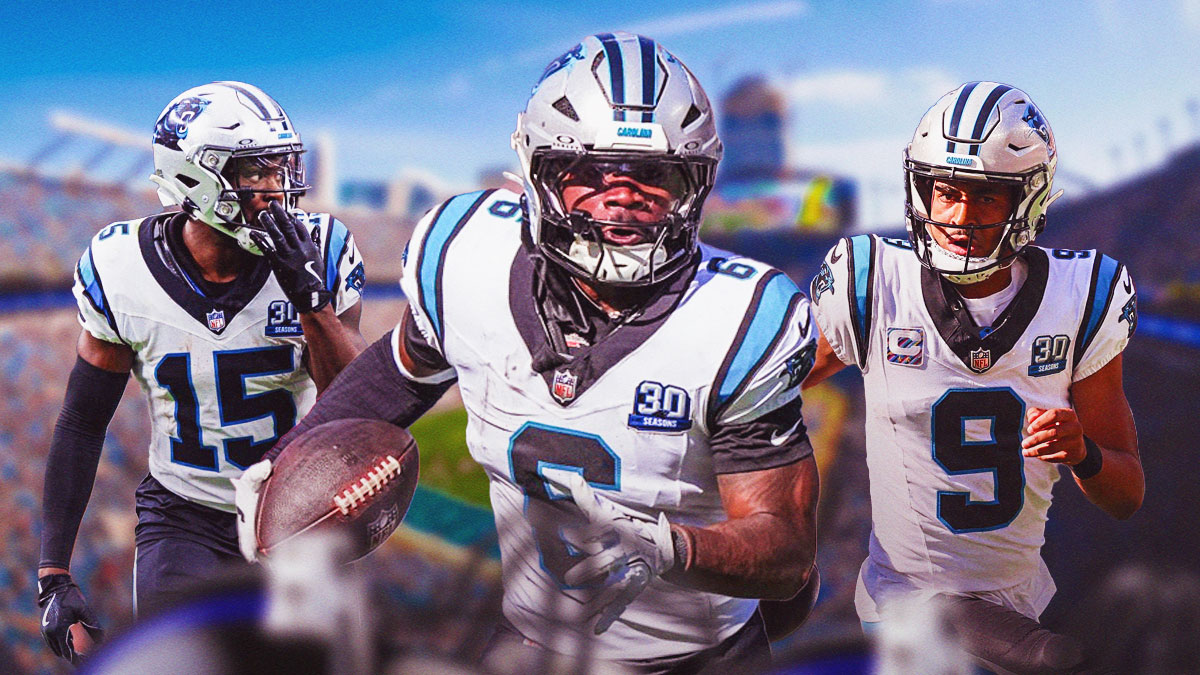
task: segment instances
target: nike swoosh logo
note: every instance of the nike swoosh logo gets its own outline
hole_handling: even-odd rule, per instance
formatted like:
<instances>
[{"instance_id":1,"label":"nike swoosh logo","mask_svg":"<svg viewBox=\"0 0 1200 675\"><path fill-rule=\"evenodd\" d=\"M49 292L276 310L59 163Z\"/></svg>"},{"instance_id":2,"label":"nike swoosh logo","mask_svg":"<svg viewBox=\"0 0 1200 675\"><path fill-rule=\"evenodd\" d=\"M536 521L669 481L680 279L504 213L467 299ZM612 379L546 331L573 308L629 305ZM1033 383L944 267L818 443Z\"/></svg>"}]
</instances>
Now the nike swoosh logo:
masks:
<instances>
[{"instance_id":1,"label":"nike swoosh logo","mask_svg":"<svg viewBox=\"0 0 1200 675\"><path fill-rule=\"evenodd\" d=\"M45 627L49 624L48 618L48 614L52 606L52 603L48 603L46 608L42 616L41 623L41 627Z\"/></svg>"},{"instance_id":2,"label":"nike swoosh logo","mask_svg":"<svg viewBox=\"0 0 1200 675\"><path fill-rule=\"evenodd\" d=\"M842 255L840 250L835 249L830 259L832 263L837 263L841 259Z\"/></svg>"},{"instance_id":3,"label":"nike swoosh logo","mask_svg":"<svg viewBox=\"0 0 1200 675\"><path fill-rule=\"evenodd\" d=\"M802 419L798 419L792 427L782 434L777 432L773 432L769 440L773 446L780 446L790 438L802 422Z\"/></svg>"},{"instance_id":4,"label":"nike swoosh logo","mask_svg":"<svg viewBox=\"0 0 1200 675\"><path fill-rule=\"evenodd\" d=\"M320 274L317 273L313 267L315 263L311 260L305 263L305 269L316 278L319 282L324 280L323 279Z\"/></svg>"}]
</instances>

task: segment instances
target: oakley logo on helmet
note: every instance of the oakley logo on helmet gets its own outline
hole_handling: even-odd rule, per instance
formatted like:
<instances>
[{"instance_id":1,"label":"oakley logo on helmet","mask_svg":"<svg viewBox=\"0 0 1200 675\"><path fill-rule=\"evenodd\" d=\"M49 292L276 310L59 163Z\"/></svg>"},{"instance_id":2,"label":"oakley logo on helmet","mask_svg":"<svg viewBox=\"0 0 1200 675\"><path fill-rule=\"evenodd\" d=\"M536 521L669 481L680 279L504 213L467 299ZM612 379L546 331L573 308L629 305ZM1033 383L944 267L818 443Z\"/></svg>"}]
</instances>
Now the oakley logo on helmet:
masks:
<instances>
[{"instance_id":1,"label":"oakley logo on helmet","mask_svg":"<svg viewBox=\"0 0 1200 675\"><path fill-rule=\"evenodd\" d=\"M157 123L155 129L154 142L174 150L180 150L179 140L187 137L189 124L209 105L210 101L199 97L189 97L179 101L164 113Z\"/></svg>"}]
</instances>

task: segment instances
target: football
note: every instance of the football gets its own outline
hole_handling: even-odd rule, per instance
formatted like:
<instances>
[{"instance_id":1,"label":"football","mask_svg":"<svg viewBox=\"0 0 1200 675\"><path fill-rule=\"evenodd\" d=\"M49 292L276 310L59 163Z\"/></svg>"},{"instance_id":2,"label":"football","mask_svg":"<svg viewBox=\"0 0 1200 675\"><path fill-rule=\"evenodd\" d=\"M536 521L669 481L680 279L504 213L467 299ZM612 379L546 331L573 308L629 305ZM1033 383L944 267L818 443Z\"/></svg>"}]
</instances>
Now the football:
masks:
<instances>
[{"instance_id":1,"label":"football","mask_svg":"<svg viewBox=\"0 0 1200 675\"><path fill-rule=\"evenodd\" d=\"M403 518L413 497L418 478L418 453L415 441L406 430L380 420L344 419L326 423L309 430L289 444L274 461L272 473L260 491L255 527L259 554L268 557L273 549L293 537L316 528L332 528L344 533L348 541L350 559L357 559L371 552L393 533Z\"/></svg>"}]
</instances>

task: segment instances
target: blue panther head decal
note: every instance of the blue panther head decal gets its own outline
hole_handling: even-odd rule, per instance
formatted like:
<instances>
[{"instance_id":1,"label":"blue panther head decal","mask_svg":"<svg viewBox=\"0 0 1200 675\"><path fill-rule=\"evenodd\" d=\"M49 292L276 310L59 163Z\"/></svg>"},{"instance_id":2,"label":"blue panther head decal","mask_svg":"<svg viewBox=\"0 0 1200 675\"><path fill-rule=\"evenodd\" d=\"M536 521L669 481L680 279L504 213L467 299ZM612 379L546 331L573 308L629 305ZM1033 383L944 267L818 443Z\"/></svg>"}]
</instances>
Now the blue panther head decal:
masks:
<instances>
[{"instance_id":1,"label":"blue panther head decal","mask_svg":"<svg viewBox=\"0 0 1200 675\"><path fill-rule=\"evenodd\" d=\"M561 55L552 61L545 69L534 88L535 90L546 78L571 64L575 60L582 60L584 57L582 43L575 45L572 49Z\"/></svg>"},{"instance_id":2,"label":"blue panther head decal","mask_svg":"<svg viewBox=\"0 0 1200 675\"><path fill-rule=\"evenodd\" d=\"M1053 157L1055 153L1054 144L1050 136L1048 125L1042 116L1039 109L1031 103L1028 103L1022 119L1027 125L1034 129L1039 136L1047 143L1049 155Z\"/></svg>"},{"instance_id":3,"label":"blue panther head decal","mask_svg":"<svg viewBox=\"0 0 1200 675\"><path fill-rule=\"evenodd\" d=\"M158 121L155 128L154 143L159 144L174 150L180 150L179 140L187 137L189 124L200 115L211 101L197 97L188 97L177 102L166 111Z\"/></svg>"}]
</instances>

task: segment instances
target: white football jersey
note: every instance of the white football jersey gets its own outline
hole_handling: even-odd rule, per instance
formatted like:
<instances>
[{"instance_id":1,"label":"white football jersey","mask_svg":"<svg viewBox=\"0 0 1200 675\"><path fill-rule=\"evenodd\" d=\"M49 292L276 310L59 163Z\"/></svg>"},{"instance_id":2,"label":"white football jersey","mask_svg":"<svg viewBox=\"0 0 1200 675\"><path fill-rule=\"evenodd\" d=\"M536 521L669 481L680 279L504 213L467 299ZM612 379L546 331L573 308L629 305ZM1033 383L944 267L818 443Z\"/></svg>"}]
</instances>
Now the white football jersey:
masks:
<instances>
[{"instance_id":1,"label":"white football jersey","mask_svg":"<svg viewBox=\"0 0 1200 675\"><path fill-rule=\"evenodd\" d=\"M469 419L466 438L472 456L487 472L502 557L505 617L526 637L560 653L579 651L594 589L570 587L563 573L582 558L557 535L561 527L577 524L578 512L569 498L544 479L555 472L577 472L611 499L655 518L662 511L674 522L703 526L725 520L709 438L714 424L746 423L797 399L814 339L807 299L785 275L763 264L706 247L694 276L687 272L671 282L674 289L567 364L543 373L534 372L532 356L547 340L531 294L534 266L522 245L520 196L504 189L457 196L426 216L418 226L406 251L402 284L420 331L452 367L426 382L456 378ZM758 601L699 592L656 579L588 649L599 659L641 659L692 653L732 636L752 615Z\"/></svg>"},{"instance_id":2,"label":"white football jersey","mask_svg":"<svg viewBox=\"0 0 1200 675\"><path fill-rule=\"evenodd\" d=\"M818 325L839 359L863 372L866 406L866 441L873 519L869 558L863 569L863 583L874 602L858 603L863 620L877 620L871 611L886 589L927 589L964 592L987 592L1027 584L1036 613L1043 610L1055 589L1039 553L1058 466L1020 454L1026 409L1070 407L1070 385L1096 372L1123 350L1136 325L1136 294L1125 266L1095 251L1050 250L1030 245L1022 259L1028 278L992 326L978 327L950 284L922 266L906 240L861 235L841 240L828 254L810 288Z\"/></svg>"},{"instance_id":3,"label":"white football jersey","mask_svg":"<svg viewBox=\"0 0 1200 675\"><path fill-rule=\"evenodd\" d=\"M95 236L76 267L74 289L82 327L99 340L126 344L136 353L132 373L148 396L152 426L149 471L164 487L185 498L216 509L234 512L232 479L257 460L312 407L317 391L302 361L305 343L300 319L264 261L218 301L206 297L171 256L160 253L163 224L177 214L168 213L137 220L110 224ZM327 214L309 214L302 220L314 233L327 261L323 272L328 288L334 292L334 311L341 313L358 302L365 275L361 257L346 226Z\"/></svg>"}]
</instances>

